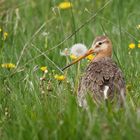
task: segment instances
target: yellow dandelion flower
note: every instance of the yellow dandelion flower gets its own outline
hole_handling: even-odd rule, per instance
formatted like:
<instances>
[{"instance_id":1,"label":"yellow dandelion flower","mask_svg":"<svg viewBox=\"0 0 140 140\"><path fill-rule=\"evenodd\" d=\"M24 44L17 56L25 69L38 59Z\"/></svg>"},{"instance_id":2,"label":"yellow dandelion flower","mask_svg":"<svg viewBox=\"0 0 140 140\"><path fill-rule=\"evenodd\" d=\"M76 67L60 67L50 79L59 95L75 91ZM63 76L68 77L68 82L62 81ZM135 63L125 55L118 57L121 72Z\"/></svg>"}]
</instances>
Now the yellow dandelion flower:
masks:
<instances>
[{"instance_id":1,"label":"yellow dandelion flower","mask_svg":"<svg viewBox=\"0 0 140 140\"><path fill-rule=\"evenodd\" d=\"M57 75L57 73L54 77L56 80L61 81L65 80L66 79L64 75Z\"/></svg>"},{"instance_id":2,"label":"yellow dandelion flower","mask_svg":"<svg viewBox=\"0 0 140 140\"><path fill-rule=\"evenodd\" d=\"M134 43L130 43L129 46L130 49L134 49L135 48L135 44Z\"/></svg>"},{"instance_id":3,"label":"yellow dandelion flower","mask_svg":"<svg viewBox=\"0 0 140 140\"><path fill-rule=\"evenodd\" d=\"M45 73L49 72L48 71L47 67L45 66L43 66L39 69Z\"/></svg>"},{"instance_id":4,"label":"yellow dandelion flower","mask_svg":"<svg viewBox=\"0 0 140 140\"><path fill-rule=\"evenodd\" d=\"M95 56L92 54L91 54L86 57L86 58L91 61L92 60L93 60Z\"/></svg>"},{"instance_id":5,"label":"yellow dandelion flower","mask_svg":"<svg viewBox=\"0 0 140 140\"><path fill-rule=\"evenodd\" d=\"M140 48L140 42L138 45L138 48Z\"/></svg>"},{"instance_id":6,"label":"yellow dandelion flower","mask_svg":"<svg viewBox=\"0 0 140 140\"><path fill-rule=\"evenodd\" d=\"M0 32L2 32L2 29L0 27Z\"/></svg>"},{"instance_id":7,"label":"yellow dandelion flower","mask_svg":"<svg viewBox=\"0 0 140 140\"><path fill-rule=\"evenodd\" d=\"M78 58L74 55L72 54L71 53L70 57L73 61L74 60Z\"/></svg>"},{"instance_id":8,"label":"yellow dandelion flower","mask_svg":"<svg viewBox=\"0 0 140 140\"><path fill-rule=\"evenodd\" d=\"M63 2L61 3L57 6L61 9L68 9L72 7L72 3L68 2Z\"/></svg>"},{"instance_id":9,"label":"yellow dandelion flower","mask_svg":"<svg viewBox=\"0 0 140 140\"><path fill-rule=\"evenodd\" d=\"M8 36L8 33L6 32L4 32L4 39L5 41Z\"/></svg>"},{"instance_id":10,"label":"yellow dandelion flower","mask_svg":"<svg viewBox=\"0 0 140 140\"><path fill-rule=\"evenodd\" d=\"M140 29L140 24L135 27L138 29Z\"/></svg>"},{"instance_id":11,"label":"yellow dandelion flower","mask_svg":"<svg viewBox=\"0 0 140 140\"><path fill-rule=\"evenodd\" d=\"M5 63L0 66L3 68L11 69L16 67L15 64L11 63Z\"/></svg>"}]
</instances>

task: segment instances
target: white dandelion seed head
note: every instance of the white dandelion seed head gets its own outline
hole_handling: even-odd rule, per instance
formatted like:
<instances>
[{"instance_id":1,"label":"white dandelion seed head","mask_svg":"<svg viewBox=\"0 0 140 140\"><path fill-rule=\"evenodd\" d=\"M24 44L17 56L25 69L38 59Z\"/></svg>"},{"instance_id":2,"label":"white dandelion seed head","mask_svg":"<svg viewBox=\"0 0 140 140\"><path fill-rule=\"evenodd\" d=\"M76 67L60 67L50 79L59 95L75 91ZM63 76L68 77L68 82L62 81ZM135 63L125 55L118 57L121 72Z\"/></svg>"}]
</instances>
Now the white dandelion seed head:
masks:
<instances>
[{"instance_id":1,"label":"white dandelion seed head","mask_svg":"<svg viewBox=\"0 0 140 140\"><path fill-rule=\"evenodd\" d=\"M49 34L49 32L42 32L42 36L48 36Z\"/></svg>"},{"instance_id":2,"label":"white dandelion seed head","mask_svg":"<svg viewBox=\"0 0 140 140\"><path fill-rule=\"evenodd\" d=\"M67 48L66 48L62 51L60 51L60 55L63 56L69 56L70 54L70 50Z\"/></svg>"},{"instance_id":3,"label":"white dandelion seed head","mask_svg":"<svg viewBox=\"0 0 140 140\"><path fill-rule=\"evenodd\" d=\"M75 44L74 44L71 49L70 52L71 54L77 57L84 55L87 51L87 47L83 44L79 43Z\"/></svg>"}]
</instances>

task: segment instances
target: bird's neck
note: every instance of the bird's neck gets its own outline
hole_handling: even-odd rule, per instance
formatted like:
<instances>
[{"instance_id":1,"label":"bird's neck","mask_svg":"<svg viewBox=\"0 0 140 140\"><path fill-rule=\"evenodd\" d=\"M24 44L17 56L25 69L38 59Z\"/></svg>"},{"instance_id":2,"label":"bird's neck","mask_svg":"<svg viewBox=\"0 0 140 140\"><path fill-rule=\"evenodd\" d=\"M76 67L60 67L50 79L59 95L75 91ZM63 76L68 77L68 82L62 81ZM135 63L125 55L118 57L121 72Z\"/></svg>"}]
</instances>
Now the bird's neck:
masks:
<instances>
[{"instance_id":1,"label":"bird's neck","mask_svg":"<svg viewBox=\"0 0 140 140\"><path fill-rule=\"evenodd\" d=\"M97 53L94 59L92 60L95 61L99 60L105 57L110 57L111 59L112 53L112 52L105 51L103 52Z\"/></svg>"}]
</instances>

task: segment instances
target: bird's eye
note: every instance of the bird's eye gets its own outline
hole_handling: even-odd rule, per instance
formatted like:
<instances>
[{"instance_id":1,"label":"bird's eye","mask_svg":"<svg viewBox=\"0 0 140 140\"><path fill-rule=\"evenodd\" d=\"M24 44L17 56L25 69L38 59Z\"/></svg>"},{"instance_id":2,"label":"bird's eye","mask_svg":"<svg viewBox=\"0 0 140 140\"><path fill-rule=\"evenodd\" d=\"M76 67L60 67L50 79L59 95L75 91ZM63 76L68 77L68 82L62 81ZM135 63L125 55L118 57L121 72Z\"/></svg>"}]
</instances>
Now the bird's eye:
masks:
<instances>
[{"instance_id":1,"label":"bird's eye","mask_svg":"<svg viewBox=\"0 0 140 140\"><path fill-rule=\"evenodd\" d=\"M98 45L102 45L102 42L99 42Z\"/></svg>"}]
</instances>

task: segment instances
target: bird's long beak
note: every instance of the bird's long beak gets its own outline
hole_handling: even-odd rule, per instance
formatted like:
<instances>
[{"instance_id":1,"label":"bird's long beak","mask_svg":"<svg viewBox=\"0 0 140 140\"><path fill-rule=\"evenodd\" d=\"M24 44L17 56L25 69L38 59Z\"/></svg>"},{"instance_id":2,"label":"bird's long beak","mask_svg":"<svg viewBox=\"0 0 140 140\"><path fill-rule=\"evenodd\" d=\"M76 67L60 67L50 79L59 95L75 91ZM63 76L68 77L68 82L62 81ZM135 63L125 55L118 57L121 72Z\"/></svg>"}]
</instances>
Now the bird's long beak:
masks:
<instances>
[{"instance_id":1,"label":"bird's long beak","mask_svg":"<svg viewBox=\"0 0 140 140\"><path fill-rule=\"evenodd\" d=\"M68 68L72 65L78 62L89 55L95 52L94 51L93 49L89 49L83 56L81 56L68 65L63 68L62 71L63 71Z\"/></svg>"}]
</instances>

